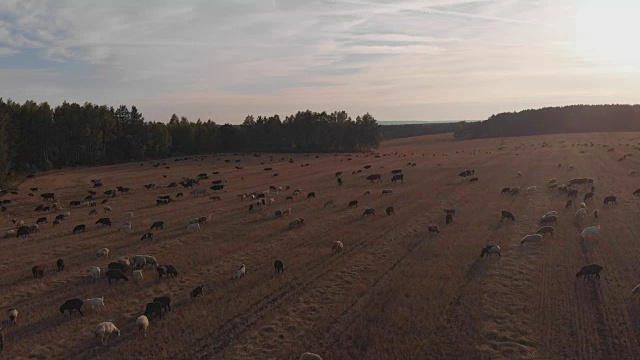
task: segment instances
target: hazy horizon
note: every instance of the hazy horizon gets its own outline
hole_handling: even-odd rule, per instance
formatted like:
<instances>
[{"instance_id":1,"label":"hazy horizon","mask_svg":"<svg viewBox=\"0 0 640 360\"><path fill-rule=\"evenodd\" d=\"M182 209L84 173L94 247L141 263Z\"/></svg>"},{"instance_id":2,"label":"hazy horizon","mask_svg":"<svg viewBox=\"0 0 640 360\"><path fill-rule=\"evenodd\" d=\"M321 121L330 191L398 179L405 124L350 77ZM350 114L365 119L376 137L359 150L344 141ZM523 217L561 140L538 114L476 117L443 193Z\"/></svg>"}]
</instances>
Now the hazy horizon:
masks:
<instances>
[{"instance_id":1,"label":"hazy horizon","mask_svg":"<svg viewBox=\"0 0 640 360\"><path fill-rule=\"evenodd\" d=\"M7 0L0 2L0 97L17 101L33 100L57 105L65 101L138 106L147 120L168 122L171 114L238 124L248 115L288 115L300 110L345 110L354 116L368 112L383 121L459 121L463 119L485 119L495 113L574 104L636 103L640 79L640 54L631 44L640 27L633 19L640 5L630 1L616 0L607 3L595 1L451 0L416 1L359 0L191 1L63 1Z\"/></svg>"}]
</instances>

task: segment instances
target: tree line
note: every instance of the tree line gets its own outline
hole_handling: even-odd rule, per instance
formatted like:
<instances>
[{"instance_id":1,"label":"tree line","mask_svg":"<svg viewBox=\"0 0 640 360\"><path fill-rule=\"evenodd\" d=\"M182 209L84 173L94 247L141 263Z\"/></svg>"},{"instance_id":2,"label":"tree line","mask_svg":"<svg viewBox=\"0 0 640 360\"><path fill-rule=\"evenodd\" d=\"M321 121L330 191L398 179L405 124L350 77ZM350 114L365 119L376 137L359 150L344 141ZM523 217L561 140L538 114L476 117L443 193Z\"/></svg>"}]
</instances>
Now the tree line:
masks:
<instances>
[{"instance_id":1,"label":"tree line","mask_svg":"<svg viewBox=\"0 0 640 360\"><path fill-rule=\"evenodd\" d=\"M450 123L436 123L414 124L386 125L381 125L381 131L384 139L389 140L398 138L402 138L418 136L435 134L452 133L456 129L456 125L455 121Z\"/></svg>"},{"instance_id":2,"label":"tree line","mask_svg":"<svg viewBox=\"0 0 640 360\"><path fill-rule=\"evenodd\" d=\"M104 105L68 103L53 108L46 102L39 104L33 101L27 101L22 104L0 98L0 182L13 172L30 172L60 167L111 164L172 156L226 152L341 152L364 151L377 147L382 139L381 132L376 120L368 113L353 120L345 111L337 111L332 113L322 112L302 111L282 119L277 115L269 117L248 115L242 125L218 124L210 120L193 122L183 116L172 115L168 123L146 121L136 106L128 107L124 105L115 108Z\"/></svg>"},{"instance_id":3,"label":"tree line","mask_svg":"<svg viewBox=\"0 0 640 360\"><path fill-rule=\"evenodd\" d=\"M507 112L493 115L483 122L461 122L455 124L454 138L459 139L464 139L521 136L585 132L615 132L640 131L640 105L572 105L560 107L549 107L538 109L531 109L518 112Z\"/></svg>"}]
</instances>

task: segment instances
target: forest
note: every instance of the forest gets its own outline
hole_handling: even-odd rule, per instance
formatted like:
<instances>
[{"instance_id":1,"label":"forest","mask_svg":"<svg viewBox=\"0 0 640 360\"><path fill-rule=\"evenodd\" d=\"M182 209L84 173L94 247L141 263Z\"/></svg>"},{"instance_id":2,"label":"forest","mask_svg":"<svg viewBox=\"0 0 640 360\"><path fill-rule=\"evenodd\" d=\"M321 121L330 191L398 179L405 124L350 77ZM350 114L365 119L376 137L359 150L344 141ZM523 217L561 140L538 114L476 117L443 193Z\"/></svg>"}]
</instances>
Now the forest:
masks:
<instances>
[{"instance_id":1,"label":"forest","mask_svg":"<svg viewBox=\"0 0 640 360\"><path fill-rule=\"evenodd\" d=\"M28 101L21 103L0 99L0 181L14 173L25 173L64 167L119 163L172 156L229 152L340 152L365 151L377 147L382 139L380 128L373 116L368 113L353 119L344 111L326 112L301 111L281 119L277 114L269 117L248 115L241 125L217 124L213 121L191 120L173 114L167 123L146 121L136 106L128 107L124 105L114 108L105 105L66 103L53 108L47 103Z\"/></svg>"},{"instance_id":2,"label":"forest","mask_svg":"<svg viewBox=\"0 0 640 360\"><path fill-rule=\"evenodd\" d=\"M502 137L538 135L565 133L594 132L619 132L640 131L640 105L573 105L561 107L550 107L538 109L531 109L518 112L507 112L493 115L483 122L461 122L455 124L454 137L458 139L468 139Z\"/></svg>"},{"instance_id":3,"label":"forest","mask_svg":"<svg viewBox=\"0 0 640 360\"><path fill-rule=\"evenodd\" d=\"M413 124L387 125L381 125L380 127L384 140L389 140L393 139L435 134L452 133L456 127L456 122L451 122L449 123L435 123Z\"/></svg>"}]
</instances>

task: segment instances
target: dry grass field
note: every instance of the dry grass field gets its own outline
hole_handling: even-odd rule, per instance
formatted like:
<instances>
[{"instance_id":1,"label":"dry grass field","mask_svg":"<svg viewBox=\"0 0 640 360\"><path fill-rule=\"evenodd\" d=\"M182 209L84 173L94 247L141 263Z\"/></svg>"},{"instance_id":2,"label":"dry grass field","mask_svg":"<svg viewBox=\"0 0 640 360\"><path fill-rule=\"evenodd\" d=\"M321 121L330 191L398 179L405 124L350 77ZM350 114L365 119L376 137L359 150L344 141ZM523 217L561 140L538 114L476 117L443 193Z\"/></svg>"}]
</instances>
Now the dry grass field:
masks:
<instances>
[{"instance_id":1,"label":"dry grass field","mask_svg":"<svg viewBox=\"0 0 640 360\"><path fill-rule=\"evenodd\" d=\"M27 196L31 186L56 193L60 203L72 215L58 226L46 224L28 238L0 238L0 305L3 310L15 307L19 310L18 325L10 326L4 319L5 349L2 356L7 359L294 359L307 350L331 359L640 359L640 299L631 296L631 289L640 282L640 201L631 194L640 186L640 179L627 175L631 169L640 169L640 133L563 135L455 142L448 136L417 137L386 142L377 151L381 156L354 154L290 155L260 156L227 154L198 161L166 161L169 169L149 163L53 171L22 182L14 202L0 220L0 230L12 229L11 217L32 225L43 214L33 211L42 199ZM601 224L601 236L580 241L581 226L574 224L575 207L565 210L566 195L547 189L547 181L554 176L561 183L578 176L594 178L595 199L586 205L601 212L598 220L590 212L585 226ZM155 255L161 264L173 264L179 272L178 278L159 279L154 269L144 269L144 280L108 284L104 271L118 256ZM121 185L133 190L113 198L113 213L88 216L90 208L69 208L70 200L83 200L95 178L104 180L102 191ZM266 190L272 185L292 188L279 194L267 212L292 207L292 215L277 219L264 220L258 209L248 213L249 200L241 201L237 194ZM189 189L165 187L168 183L203 173L210 174L200 185L208 187L213 179L228 179L220 201L189 196ZM133 323L155 296L170 295L173 309L162 320L152 319L146 340L137 331ZM542 243L519 244L519 239L538 230L540 217L551 209L560 212L555 237L545 237ZM59 313L59 306L70 298L105 297L106 309L83 307L84 317ZM102 345L92 332L96 324L112 320L123 333ZM93 225L98 218L106 215L118 223L125 211L134 211L131 231ZM604 266L600 279L576 279L576 271L590 262ZM186 232L185 226L190 218L213 215L200 232ZM157 219L165 221L165 230L154 230L154 241L141 241L141 237ZM485 244L498 244L503 256L478 257ZM156 196L186 193L168 205L155 205ZM456 175L466 169L475 169L479 181L472 184ZM104 274L97 284L87 274L91 266L101 266ZM391 169L403 169L405 183L391 184ZM42 264L45 268L44 278L33 279L30 268ZM231 277L240 264L246 264L246 276L232 282ZM445 225L444 208L457 208L453 223ZM96 259L95 252L104 246L111 250L110 260ZM500 195L501 188L520 186L520 196ZM511 210L517 220L500 222L500 210ZM302 216L306 225L289 231L288 222ZM204 283L204 296L191 300L189 292ZM274 275L273 260L284 261L284 275ZM371 184L364 176L381 172L383 183ZM341 253L332 254L331 245L337 239L346 245ZM618 195L618 205L602 205L605 195ZM71 236L74 225L87 224L88 232ZM64 273L54 271L57 258L66 260ZM442 233L429 236L426 226L438 224ZM297 187L303 192L290 203L284 200ZM377 209L376 217L361 216L367 206ZM344 186L338 187L334 173L343 170ZM142 185L152 181L161 187L147 191ZM397 213L388 217L383 210L392 205ZM359 200L359 208L347 208L349 200ZM318 198L306 200L306 193L315 191ZM393 188L393 194L381 196L385 188ZM530 185L537 185L536 192L523 191ZM280 176L262 170L271 166ZM587 190L579 186L579 200ZM240 159L244 169L235 169ZM335 205L323 206L333 198Z\"/></svg>"}]
</instances>

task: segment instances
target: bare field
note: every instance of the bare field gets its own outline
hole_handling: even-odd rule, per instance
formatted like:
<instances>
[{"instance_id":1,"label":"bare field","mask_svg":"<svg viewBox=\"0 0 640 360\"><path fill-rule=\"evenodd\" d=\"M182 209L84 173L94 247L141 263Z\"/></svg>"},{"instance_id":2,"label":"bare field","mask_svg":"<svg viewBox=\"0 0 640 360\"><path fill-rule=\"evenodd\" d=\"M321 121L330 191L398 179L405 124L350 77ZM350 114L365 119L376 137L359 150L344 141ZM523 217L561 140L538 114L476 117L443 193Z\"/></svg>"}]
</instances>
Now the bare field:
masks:
<instances>
[{"instance_id":1,"label":"bare field","mask_svg":"<svg viewBox=\"0 0 640 360\"><path fill-rule=\"evenodd\" d=\"M276 155L259 157L227 154L198 161L166 161L170 169L137 164L53 171L22 182L8 211L0 218L0 231L14 228L11 217L32 225L42 215L51 221L29 237L0 239L0 305L4 310L15 307L20 313L15 327L3 321L6 359L296 359L306 350L330 359L640 359L640 300L631 296L631 289L640 282L639 200L631 193L640 187L640 179L629 175L629 170L640 169L639 133L561 135L457 142L446 136L417 137L385 142L378 152L382 157L362 154ZM596 197L586 206L600 209L599 220L590 213L584 226L601 224L601 236L580 242L582 227L573 223L577 206L565 210L566 195L546 188L550 177L562 183L574 177L593 177ZM108 284L104 274L108 263L119 256L155 255L161 264L173 264L179 277L159 280L154 269L144 269L144 281ZM84 199L93 179L103 179L99 194L120 185L132 190L113 199L113 213L88 216L90 208L71 208L68 201ZM291 216L265 221L258 210L248 213L249 200L241 201L237 194L266 190L271 185L292 188L279 194L267 212L292 207ZM211 180L227 179L221 201L194 197L181 187L168 189L166 184L201 173L210 174L199 186L209 187ZM172 310L160 320L152 319L146 340L135 330L134 322L153 298L164 294L172 297ZM70 218L52 228L54 213L42 214L33 209L44 201L27 195L31 186L55 193ZM560 212L555 237L545 237L542 243L519 245L520 238L537 230L540 217L551 209ZM85 316L61 314L58 309L67 299L105 297L106 309L83 308ZM113 321L123 333L103 346L93 335L94 326L103 321ZM599 280L575 279L576 271L593 262L605 267ZM212 219L198 232L186 232L187 220L212 213ZM500 245L503 257L479 258L480 251L486 243ZM132 230L118 231L117 225L125 211L133 211ZM158 220L165 221L165 230L154 230L154 241L141 241L141 236ZM155 205L156 196L186 193L168 205ZM472 184L456 175L466 169L475 169L479 181ZM403 169L405 183L391 184L391 169ZM101 266L104 275L97 284L88 275L91 266ZM198 284L205 284L205 295L192 300L188 293ZM452 224L444 225L444 208L458 209ZM246 264L246 277L232 282L231 277L240 264ZM34 279L30 273L33 265L45 265L44 278ZM517 221L500 223L500 210L511 210ZM287 223L297 217L304 217L306 225L289 231ZM103 216L112 217L114 227L99 227L94 221ZM520 196L500 195L501 188L520 186ZM111 250L110 259L96 259L95 252L104 246ZM374 173L383 174L383 183L371 184L364 176ZM331 244L338 239L346 245L341 253L332 255ZM274 275L273 260L284 261L284 275ZM74 225L87 224L88 232L71 236ZM66 260L64 273L54 271L57 258ZM429 236L426 226L438 224L442 233ZM618 205L604 205L606 195L617 195ZM297 187L303 192L290 203L284 200ZM367 206L376 208L376 217L361 216ZM344 171L342 188L336 184L335 171ZM147 191L142 185L153 182L161 187ZM383 210L393 205L396 214L388 217ZM358 208L347 208L350 200L359 200ZM315 191L318 198L306 200L306 193ZM578 200L589 190L580 186ZM262 170L272 166L279 176ZM390 195L380 195L387 187L394 190ZM537 185L537 191L524 191L529 185ZM240 159L245 169L234 169ZM330 199L336 205L323 206Z\"/></svg>"}]
</instances>

